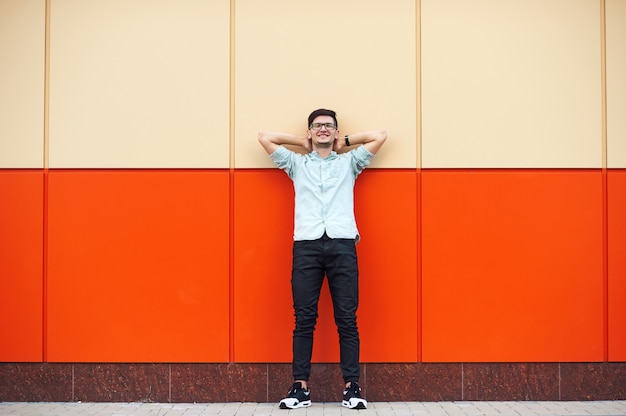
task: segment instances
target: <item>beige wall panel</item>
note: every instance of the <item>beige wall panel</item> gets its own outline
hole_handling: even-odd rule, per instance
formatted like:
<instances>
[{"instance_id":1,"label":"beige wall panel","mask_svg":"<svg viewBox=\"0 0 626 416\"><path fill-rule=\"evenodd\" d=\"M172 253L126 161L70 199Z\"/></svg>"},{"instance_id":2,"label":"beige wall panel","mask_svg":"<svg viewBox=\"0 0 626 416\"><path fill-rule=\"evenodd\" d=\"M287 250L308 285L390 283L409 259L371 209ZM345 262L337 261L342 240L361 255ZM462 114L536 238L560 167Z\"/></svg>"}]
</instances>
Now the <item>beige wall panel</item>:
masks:
<instances>
[{"instance_id":1,"label":"beige wall panel","mask_svg":"<svg viewBox=\"0 0 626 416\"><path fill-rule=\"evenodd\" d=\"M421 0L422 44L422 165L429 168L448 167L558 168L563 167L598 168L602 166L601 67L600 1L593 0Z\"/></svg>"},{"instance_id":2,"label":"beige wall panel","mask_svg":"<svg viewBox=\"0 0 626 416\"><path fill-rule=\"evenodd\" d=\"M609 168L626 168L626 0L606 0L606 40L607 48L606 57L607 67L606 71L607 75L607 164Z\"/></svg>"},{"instance_id":3,"label":"beige wall panel","mask_svg":"<svg viewBox=\"0 0 626 416\"><path fill-rule=\"evenodd\" d=\"M45 45L45 0L0 0L0 168L43 168L44 158L43 150L44 144L44 75Z\"/></svg>"},{"instance_id":4,"label":"beige wall panel","mask_svg":"<svg viewBox=\"0 0 626 416\"><path fill-rule=\"evenodd\" d=\"M230 2L226 0L212 1L190 0L179 1L163 0L53 0L51 10L50 162L50 167L157 168L225 168L229 166L229 118Z\"/></svg>"},{"instance_id":5,"label":"beige wall panel","mask_svg":"<svg viewBox=\"0 0 626 416\"><path fill-rule=\"evenodd\" d=\"M416 130L416 13L414 0L398 0L388 3L377 0L323 0L304 6L300 2L288 0L237 0L235 12L235 166L239 168L269 167L273 165L256 140L258 130L274 130L305 134L307 126L306 119L312 110L322 107L337 110L341 135L371 129L388 129L389 141L372 163L372 167L415 168L417 159Z\"/></svg>"}]
</instances>

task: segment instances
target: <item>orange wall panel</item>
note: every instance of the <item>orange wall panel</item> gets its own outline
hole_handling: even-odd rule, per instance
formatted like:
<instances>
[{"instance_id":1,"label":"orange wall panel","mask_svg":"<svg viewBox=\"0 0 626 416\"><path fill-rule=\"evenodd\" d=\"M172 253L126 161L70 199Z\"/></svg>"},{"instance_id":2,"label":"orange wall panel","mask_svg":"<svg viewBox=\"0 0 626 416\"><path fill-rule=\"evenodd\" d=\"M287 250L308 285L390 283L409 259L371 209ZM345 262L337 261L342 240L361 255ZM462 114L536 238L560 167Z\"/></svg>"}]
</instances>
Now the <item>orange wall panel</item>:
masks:
<instances>
[{"instance_id":1,"label":"orange wall panel","mask_svg":"<svg viewBox=\"0 0 626 416\"><path fill-rule=\"evenodd\" d=\"M209 361L229 361L229 309L233 314L233 362L290 362L293 321L290 286L293 204L292 183L282 171L276 169L234 171L234 212L229 212L229 171L53 171L49 173L47 340L42 339L44 203L43 171L0 171L0 317L2 337L21 341L0 344L0 361L40 361L45 340L48 361ZM603 326L602 175L600 171L426 170L420 174L412 170L370 170L359 177L355 191L357 220L363 240L358 245L361 292L359 316L363 362L416 362L421 347L422 361L603 361L604 341ZM626 248L626 170L608 170L608 349L610 361L625 361ZM317 362L337 362L339 353L330 297L324 285L313 360ZM229 221L234 229L233 270L229 270ZM234 303L229 305L229 273L234 276ZM422 339L418 340L421 315ZM424 217L418 222L420 205ZM421 244L422 264L418 265Z\"/></svg>"},{"instance_id":2,"label":"orange wall panel","mask_svg":"<svg viewBox=\"0 0 626 416\"><path fill-rule=\"evenodd\" d=\"M43 210L44 190L43 171L0 171L0 339L0 361L22 362L27 361L41 361L43 349L43 314L42 297L43 289Z\"/></svg>"},{"instance_id":3,"label":"orange wall panel","mask_svg":"<svg viewBox=\"0 0 626 416\"><path fill-rule=\"evenodd\" d=\"M602 361L604 349L603 321L602 178L600 171L423 171L422 176L423 222L423 268L422 272L423 306L423 361Z\"/></svg>"},{"instance_id":4,"label":"orange wall panel","mask_svg":"<svg viewBox=\"0 0 626 416\"><path fill-rule=\"evenodd\" d=\"M608 336L608 361L626 361L626 170L608 170L608 189L608 323L609 327Z\"/></svg>"},{"instance_id":5,"label":"orange wall panel","mask_svg":"<svg viewBox=\"0 0 626 416\"><path fill-rule=\"evenodd\" d=\"M360 306L358 315L361 338L361 360L366 361L417 361L417 252L416 171L393 171L371 170L364 172L357 181L355 201L357 220L362 239L358 246L360 269ZM291 362L291 338L294 322L291 295L291 253L293 238L293 189L291 181L282 170L263 170L259 171L236 171L235 176L234 222L235 226L235 362ZM325 283L320 301L318 324L316 328L313 362L335 362L339 360L338 338L334 322L330 297Z\"/></svg>"},{"instance_id":6,"label":"orange wall panel","mask_svg":"<svg viewBox=\"0 0 626 416\"><path fill-rule=\"evenodd\" d=\"M268 170L235 171L234 205L234 362L291 362L291 336L294 321L291 297L291 252L293 237L293 217L294 195L291 181L282 170Z\"/></svg>"},{"instance_id":7,"label":"orange wall panel","mask_svg":"<svg viewBox=\"0 0 626 416\"><path fill-rule=\"evenodd\" d=\"M96 362L209 361L228 361L229 323L229 171L52 171L49 180L48 337L48 361Z\"/></svg>"},{"instance_id":8,"label":"orange wall panel","mask_svg":"<svg viewBox=\"0 0 626 416\"><path fill-rule=\"evenodd\" d=\"M372 169L365 171L357 182L355 190L355 207L357 220L362 239L358 246L360 269L360 295L359 324L361 340L361 359L366 362L416 362L418 357L418 229L418 176L416 170L386 170Z\"/></svg>"}]
</instances>

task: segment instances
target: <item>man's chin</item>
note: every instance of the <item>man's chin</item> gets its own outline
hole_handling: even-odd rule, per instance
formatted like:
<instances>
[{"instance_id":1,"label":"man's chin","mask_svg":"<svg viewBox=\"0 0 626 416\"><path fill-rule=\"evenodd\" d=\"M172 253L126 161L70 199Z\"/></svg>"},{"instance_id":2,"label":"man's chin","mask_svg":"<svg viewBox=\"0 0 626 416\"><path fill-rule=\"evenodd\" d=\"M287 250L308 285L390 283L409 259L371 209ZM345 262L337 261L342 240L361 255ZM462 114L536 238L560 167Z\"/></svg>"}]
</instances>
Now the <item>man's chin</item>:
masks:
<instances>
[{"instance_id":1,"label":"man's chin","mask_svg":"<svg viewBox=\"0 0 626 416\"><path fill-rule=\"evenodd\" d=\"M333 142L325 142L319 143L319 142L315 145L319 148L331 148L333 146Z\"/></svg>"}]
</instances>

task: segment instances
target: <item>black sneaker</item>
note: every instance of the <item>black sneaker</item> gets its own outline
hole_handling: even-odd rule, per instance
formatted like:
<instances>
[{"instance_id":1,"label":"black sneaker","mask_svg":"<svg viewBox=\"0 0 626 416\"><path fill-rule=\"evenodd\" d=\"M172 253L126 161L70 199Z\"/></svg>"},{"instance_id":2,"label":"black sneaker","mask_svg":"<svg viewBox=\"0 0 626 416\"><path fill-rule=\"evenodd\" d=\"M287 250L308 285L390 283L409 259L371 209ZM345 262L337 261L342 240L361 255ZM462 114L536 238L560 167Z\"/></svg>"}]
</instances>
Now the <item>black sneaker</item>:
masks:
<instances>
[{"instance_id":1,"label":"black sneaker","mask_svg":"<svg viewBox=\"0 0 626 416\"><path fill-rule=\"evenodd\" d=\"M367 409L367 401L361 397L361 390L356 382L351 382L350 387L346 388L343 393L343 397L342 406L353 409Z\"/></svg>"},{"instance_id":2,"label":"black sneaker","mask_svg":"<svg viewBox=\"0 0 626 416\"><path fill-rule=\"evenodd\" d=\"M311 406L312 403L310 397L310 389L302 389L302 382L295 382L292 387L288 393L288 396L280 401L279 406L282 409L293 409Z\"/></svg>"}]
</instances>

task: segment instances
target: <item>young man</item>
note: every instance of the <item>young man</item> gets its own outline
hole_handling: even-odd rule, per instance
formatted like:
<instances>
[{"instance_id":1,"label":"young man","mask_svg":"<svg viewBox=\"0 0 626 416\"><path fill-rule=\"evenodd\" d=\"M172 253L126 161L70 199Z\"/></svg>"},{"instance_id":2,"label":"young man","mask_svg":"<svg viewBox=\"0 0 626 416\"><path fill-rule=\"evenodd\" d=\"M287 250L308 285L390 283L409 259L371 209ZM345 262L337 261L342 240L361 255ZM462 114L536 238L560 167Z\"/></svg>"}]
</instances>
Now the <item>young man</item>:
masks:
<instances>
[{"instance_id":1,"label":"young man","mask_svg":"<svg viewBox=\"0 0 626 416\"><path fill-rule=\"evenodd\" d=\"M361 396L358 382L360 375L359 357L360 343L356 320L356 313L358 306L358 266L355 246L359 239L354 213L353 189L356 178L368 164L386 140L387 131L372 131L348 135L341 137L335 111L319 108L309 115L307 133L303 136L286 133L261 131L258 140L277 166L284 169L293 182L295 191L295 219L292 270L292 294L296 320L293 335L293 376L295 381L286 398L280 401L280 409L290 409L311 406L311 398L308 382L310 374L314 330L318 313L318 302L325 274L328 280L340 342L340 363L345 384L342 405L349 408L364 409L368 404ZM302 146L308 153L303 155L287 149L284 145ZM341 154L337 152L347 146L353 149Z\"/></svg>"}]
</instances>

